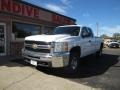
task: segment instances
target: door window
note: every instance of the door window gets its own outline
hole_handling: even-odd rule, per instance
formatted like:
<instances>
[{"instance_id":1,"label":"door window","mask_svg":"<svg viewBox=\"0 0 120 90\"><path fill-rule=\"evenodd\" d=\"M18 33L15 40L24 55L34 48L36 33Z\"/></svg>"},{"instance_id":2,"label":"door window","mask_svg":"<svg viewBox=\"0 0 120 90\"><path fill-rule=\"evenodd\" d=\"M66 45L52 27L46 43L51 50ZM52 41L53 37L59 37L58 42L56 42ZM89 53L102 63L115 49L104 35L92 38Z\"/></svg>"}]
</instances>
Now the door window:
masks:
<instances>
[{"instance_id":1,"label":"door window","mask_svg":"<svg viewBox=\"0 0 120 90\"><path fill-rule=\"evenodd\" d=\"M81 35L84 39L85 38L89 37L89 33L86 27L83 27L82 30Z\"/></svg>"}]
</instances>

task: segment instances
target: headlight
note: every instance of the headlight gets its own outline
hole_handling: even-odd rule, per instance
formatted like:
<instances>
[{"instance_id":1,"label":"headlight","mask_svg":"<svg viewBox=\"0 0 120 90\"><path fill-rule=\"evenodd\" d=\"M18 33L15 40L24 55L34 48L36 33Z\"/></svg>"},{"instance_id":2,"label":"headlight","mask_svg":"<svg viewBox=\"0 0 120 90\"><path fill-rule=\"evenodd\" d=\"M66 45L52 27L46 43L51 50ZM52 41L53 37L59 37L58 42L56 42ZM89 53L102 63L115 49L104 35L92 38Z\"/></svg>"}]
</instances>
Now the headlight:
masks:
<instances>
[{"instance_id":1,"label":"headlight","mask_svg":"<svg viewBox=\"0 0 120 90\"><path fill-rule=\"evenodd\" d=\"M55 42L54 45L54 52L67 52L68 50L68 43L66 42Z\"/></svg>"}]
</instances>

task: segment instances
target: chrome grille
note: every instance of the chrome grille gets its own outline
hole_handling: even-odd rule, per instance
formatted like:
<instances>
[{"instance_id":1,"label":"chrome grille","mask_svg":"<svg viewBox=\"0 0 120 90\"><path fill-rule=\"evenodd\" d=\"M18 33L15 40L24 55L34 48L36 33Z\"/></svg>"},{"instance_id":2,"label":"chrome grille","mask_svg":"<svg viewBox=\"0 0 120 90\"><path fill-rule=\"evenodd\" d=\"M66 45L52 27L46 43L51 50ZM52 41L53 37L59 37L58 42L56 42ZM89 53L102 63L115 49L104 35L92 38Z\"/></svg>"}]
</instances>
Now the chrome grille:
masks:
<instances>
[{"instance_id":1,"label":"chrome grille","mask_svg":"<svg viewBox=\"0 0 120 90\"><path fill-rule=\"evenodd\" d=\"M50 53L50 47L51 47L50 43L46 42L43 42L39 41L41 42L37 41L25 41L25 45L24 45L26 50L35 52L44 53Z\"/></svg>"},{"instance_id":2,"label":"chrome grille","mask_svg":"<svg viewBox=\"0 0 120 90\"><path fill-rule=\"evenodd\" d=\"M27 41L26 39L25 43L27 44L31 44L44 45L50 45L52 43L48 42L36 41Z\"/></svg>"}]
</instances>

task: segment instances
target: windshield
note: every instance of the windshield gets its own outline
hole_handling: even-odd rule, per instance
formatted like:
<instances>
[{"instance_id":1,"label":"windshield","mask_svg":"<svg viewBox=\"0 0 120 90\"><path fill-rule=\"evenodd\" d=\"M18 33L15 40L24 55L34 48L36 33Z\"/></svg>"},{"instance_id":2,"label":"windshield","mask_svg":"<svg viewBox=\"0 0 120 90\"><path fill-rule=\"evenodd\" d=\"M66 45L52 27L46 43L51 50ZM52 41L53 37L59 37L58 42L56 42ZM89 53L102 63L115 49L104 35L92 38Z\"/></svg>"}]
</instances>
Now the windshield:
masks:
<instances>
[{"instance_id":1,"label":"windshield","mask_svg":"<svg viewBox=\"0 0 120 90\"><path fill-rule=\"evenodd\" d=\"M58 27L54 29L53 33L54 35L59 34L68 34L72 36L78 36L80 31L80 27Z\"/></svg>"}]
</instances>

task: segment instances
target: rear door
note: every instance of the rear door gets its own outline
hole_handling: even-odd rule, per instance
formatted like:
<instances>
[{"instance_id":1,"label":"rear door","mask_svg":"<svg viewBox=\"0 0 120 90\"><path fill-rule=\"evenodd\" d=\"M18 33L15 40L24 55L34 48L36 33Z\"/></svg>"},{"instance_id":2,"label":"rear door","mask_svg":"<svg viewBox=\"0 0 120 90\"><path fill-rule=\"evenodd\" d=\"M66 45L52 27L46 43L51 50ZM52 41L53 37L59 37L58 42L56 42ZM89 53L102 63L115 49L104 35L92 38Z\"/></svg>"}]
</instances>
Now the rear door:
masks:
<instances>
[{"instance_id":1,"label":"rear door","mask_svg":"<svg viewBox=\"0 0 120 90\"><path fill-rule=\"evenodd\" d=\"M89 34L89 38L90 50L90 54L97 52L96 51L96 39L95 39L92 31L91 28L87 27L87 30Z\"/></svg>"}]
</instances>

